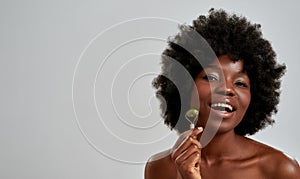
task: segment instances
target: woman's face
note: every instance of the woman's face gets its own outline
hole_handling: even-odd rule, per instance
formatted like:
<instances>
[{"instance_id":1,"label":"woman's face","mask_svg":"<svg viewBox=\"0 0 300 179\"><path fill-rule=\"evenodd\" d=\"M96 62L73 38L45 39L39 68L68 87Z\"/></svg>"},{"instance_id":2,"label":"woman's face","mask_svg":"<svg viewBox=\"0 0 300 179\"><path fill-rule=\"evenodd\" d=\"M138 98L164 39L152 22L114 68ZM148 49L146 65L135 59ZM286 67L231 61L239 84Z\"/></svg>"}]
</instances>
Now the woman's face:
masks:
<instances>
[{"instance_id":1,"label":"woman's face","mask_svg":"<svg viewBox=\"0 0 300 179\"><path fill-rule=\"evenodd\" d=\"M240 123L250 103L251 96L250 89L250 80L246 72L243 71L243 67L244 65L242 60L234 62L226 55L223 55L217 58L219 59L214 61L203 70L199 73L195 79L195 86L192 93L191 105L193 105L193 101L195 101L196 96L198 90L199 103L200 105L199 116L197 126L205 126L209 116L210 118L210 124L215 125L216 128L218 128L218 132L224 132L232 130Z\"/></svg>"}]
</instances>

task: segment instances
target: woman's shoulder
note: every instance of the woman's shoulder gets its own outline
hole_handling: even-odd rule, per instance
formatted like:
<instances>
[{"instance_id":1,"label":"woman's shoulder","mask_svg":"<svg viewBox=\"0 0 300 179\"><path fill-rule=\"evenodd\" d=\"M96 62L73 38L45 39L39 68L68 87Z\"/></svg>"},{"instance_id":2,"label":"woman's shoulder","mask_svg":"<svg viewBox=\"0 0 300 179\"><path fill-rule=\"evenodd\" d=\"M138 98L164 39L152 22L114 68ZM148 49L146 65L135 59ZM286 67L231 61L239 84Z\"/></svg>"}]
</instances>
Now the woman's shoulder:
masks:
<instances>
[{"instance_id":1,"label":"woman's shoulder","mask_svg":"<svg viewBox=\"0 0 300 179\"><path fill-rule=\"evenodd\" d=\"M262 167L265 168L265 171L268 172L278 178L286 178L293 179L291 178L299 179L300 177L300 169L299 165L296 160L293 159L288 156L282 152L270 147L268 150L264 151L265 155L261 163Z\"/></svg>"},{"instance_id":2,"label":"woman's shoulder","mask_svg":"<svg viewBox=\"0 0 300 179\"><path fill-rule=\"evenodd\" d=\"M291 158L282 152L272 147L254 140L250 139L249 139L251 143L255 146L256 150L255 154L258 162L258 165L263 173L267 176L274 176L274 178L287 178L291 179L295 178L299 179L300 177L300 169L299 165L296 160Z\"/></svg>"},{"instance_id":3,"label":"woman's shoulder","mask_svg":"<svg viewBox=\"0 0 300 179\"><path fill-rule=\"evenodd\" d=\"M166 151L161 152L150 157L146 164L145 169L145 179L155 179L157 178L166 179L173 178L171 179L177 178L177 171L175 167L171 161L170 152L171 154L170 150L166 150Z\"/></svg>"}]
</instances>

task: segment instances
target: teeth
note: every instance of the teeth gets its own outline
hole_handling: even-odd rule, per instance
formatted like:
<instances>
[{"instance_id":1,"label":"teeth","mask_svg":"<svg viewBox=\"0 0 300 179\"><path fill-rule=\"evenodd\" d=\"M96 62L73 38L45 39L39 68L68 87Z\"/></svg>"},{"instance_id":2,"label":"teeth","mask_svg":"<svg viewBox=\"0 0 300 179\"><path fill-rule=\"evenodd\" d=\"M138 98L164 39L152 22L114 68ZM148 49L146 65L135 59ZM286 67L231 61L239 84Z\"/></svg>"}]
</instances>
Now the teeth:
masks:
<instances>
[{"instance_id":1,"label":"teeth","mask_svg":"<svg viewBox=\"0 0 300 179\"><path fill-rule=\"evenodd\" d=\"M229 108L230 111L232 111L233 107L231 105L223 103L215 103L210 106L212 107L218 107Z\"/></svg>"}]
</instances>

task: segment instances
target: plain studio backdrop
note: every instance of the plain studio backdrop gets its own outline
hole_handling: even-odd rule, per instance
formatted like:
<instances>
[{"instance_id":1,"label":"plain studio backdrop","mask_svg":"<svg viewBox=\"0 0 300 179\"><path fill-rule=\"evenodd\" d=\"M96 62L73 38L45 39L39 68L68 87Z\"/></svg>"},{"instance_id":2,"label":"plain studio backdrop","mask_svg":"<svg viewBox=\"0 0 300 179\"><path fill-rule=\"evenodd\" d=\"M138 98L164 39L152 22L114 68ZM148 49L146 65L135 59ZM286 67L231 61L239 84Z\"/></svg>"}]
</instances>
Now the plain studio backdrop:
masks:
<instances>
[{"instance_id":1,"label":"plain studio backdrop","mask_svg":"<svg viewBox=\"0 0 300 179\"><path fill-rule=\"evenodd\" d=\"M154 90L151 86L151 80L159 70L159 55L166 46L167 37L176 34L178 24L190 24L199 14L206 14L210 8L220 8L245 16L254 23L260 23L265 38L269 40L277 53L278 61L287 65L287 72L283 79L281 97L278 114L274 116L277 123L251 137L281 150L295 158L300 158L300 138L299 131L300 121L298 116L300 96L299 73L300 62L299 58L300 26L298 22L300 15L298 1L225 1L197 0L181 1L177 0L153 1L134 0L130 1L103 0L97 1L32 1L0 0L0 74L1 82L0 105L1 109L0 140L0 178L11 179L23 178L29 179L54 178L58 179L71 178L75 179L118 178L138 179L143 178L144 166L149 156L172 146L177 138L176 133L168 131L159 115L159 104L153 96Z\"/></svg>"}]
</instances>

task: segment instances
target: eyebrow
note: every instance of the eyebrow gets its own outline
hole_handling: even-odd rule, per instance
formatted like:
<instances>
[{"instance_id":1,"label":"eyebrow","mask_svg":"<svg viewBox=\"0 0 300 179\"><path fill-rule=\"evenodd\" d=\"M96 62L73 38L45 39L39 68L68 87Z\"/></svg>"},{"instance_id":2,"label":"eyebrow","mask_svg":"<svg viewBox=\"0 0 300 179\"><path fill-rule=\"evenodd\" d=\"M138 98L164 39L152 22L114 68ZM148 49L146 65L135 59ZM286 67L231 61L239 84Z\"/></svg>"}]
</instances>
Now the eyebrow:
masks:
<instances>
[{"instance_id":1,"label":"eyebrow","mask_svg":"<svg viewBox=\"0 0 300 179\"><path fill-rule=\"evenodd\" d=\"M203 69L207 69L208 68L221 70L222 68L221 69L220 65L210 64Z\"/></svg>"},{"instance_id":2,"label":"eyebrow","mask_svg":"<svg viewBox=\"0 0 300 179\"><path fill-rule=\"evenodd\" d=\"M222 70L222 67L220 65L214 64L211 64L207 65L204 69L204 71L208 69ZM237 72L240 74L247 74L246 70L245 69L245 68L242 69Z\"/></svg>"}]
</instances>

